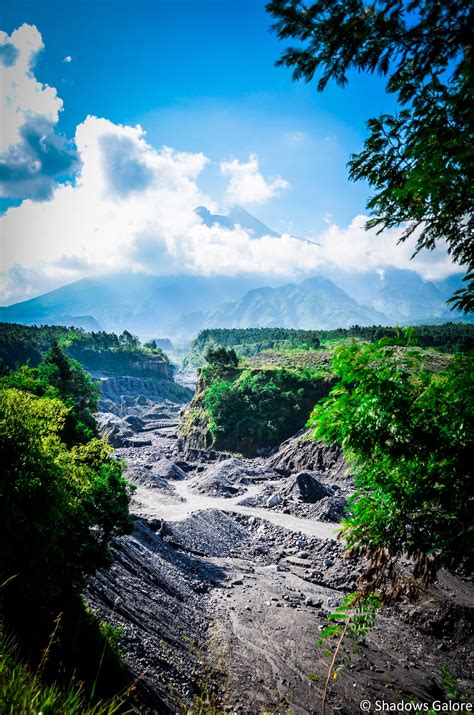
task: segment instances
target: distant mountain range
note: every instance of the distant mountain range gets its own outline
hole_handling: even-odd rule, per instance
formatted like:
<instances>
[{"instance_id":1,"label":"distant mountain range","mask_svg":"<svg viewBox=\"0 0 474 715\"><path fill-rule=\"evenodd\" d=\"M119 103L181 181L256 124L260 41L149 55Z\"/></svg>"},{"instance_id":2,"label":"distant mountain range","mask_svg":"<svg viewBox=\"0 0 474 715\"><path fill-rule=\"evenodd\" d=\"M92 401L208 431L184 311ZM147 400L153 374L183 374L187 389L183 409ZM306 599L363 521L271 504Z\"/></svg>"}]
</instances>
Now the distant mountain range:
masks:
<instances>
[{"instance_id":1,"label":"distant mountain range","mask_svg":"<svg viewBox=\"0 0 474 715\"><path fill-rule=\"evenodd\" d=\"M316 276L297 284L289 284L278 288L266 287L251 290L238 300L226 303L204 316L200 328L220 327L237 328L260 327L281 327L309 329L348 327L357 323L363 325L376 324L386 321L386 316L369 307L360 305L330 280L321 276Z\"/></svg>"},{"instance_id":2,"label":"distant mountain range","mask_svg":"<svg viewBox=\"0 0 474 715\"><path fill-rule=\"evenodd\" d=\"M291 327L305 329L348 327L354 324L413 324L467 319L462 314L450 312L444 301L452 293L454 282L440 287L433 283L423 281L415 272L390 269L382 276L375 272L333 275L334 280L318 275L297 284L291 283L281 286L256 286L257 279L190 276L157 277L140 274L120 274L84 279L30 300L0 309L0 322L16 322L24 324L46 324L73 325L89 330L105 330L119 332L127 329L143 337L165 337L187 339L206 327Z\"/></svg>"},{"instance_id":3,"label":"distant mountain range","mask_svg":"<svg viewBox=\"0 0 474 715\"><path fill-rule=\"evenodd\" d=\"M154 276L142 274L118 274L84 279L32 299L0 309L0 322L16 322L24 324L46 324L73 325L89 330L104 330L118 332L128 329L143 338L168 337L174 339L188 339L205 327L289 327L305 329L347 327L351 325L436 323L472 319L449 309L445 301L461 285L462 273L440 281L425 281L415 271L392 268L376 271L345 271L325 266L318 274L299 283L288 283L266 280L260 276L242 277L213 277L186 275L170 276ZM278 235L242 208L236 206L226 215L212 214L203 206L195 210L206 225L218 224L230 229L238 224L258 238L264 235Z\"/></svg>"}]
</instances>

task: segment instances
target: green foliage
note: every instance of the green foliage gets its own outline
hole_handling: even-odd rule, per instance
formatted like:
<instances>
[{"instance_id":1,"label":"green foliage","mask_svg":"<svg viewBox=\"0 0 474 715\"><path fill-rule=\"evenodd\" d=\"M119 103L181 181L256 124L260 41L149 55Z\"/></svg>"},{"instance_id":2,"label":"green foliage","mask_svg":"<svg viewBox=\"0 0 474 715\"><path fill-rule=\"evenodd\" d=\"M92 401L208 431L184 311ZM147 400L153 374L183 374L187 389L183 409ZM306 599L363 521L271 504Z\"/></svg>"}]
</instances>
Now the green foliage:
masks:
<instances>
[{"instance_id":1,"label":"green foliage","mask_svg":"<svg viewBox=\"0 0 474 715\"><path fill-rule=\"evenodd\" d=\"M473 355L456 355L441 373L427 371L421 350L390 345L387 339L372 344L362 343L342 345L335 350L332 368L339 380L328 398L316 406L309 421L314 438L341 445L347 457L355 462L356 492L350 501L345 533L349 546L361 549L374 558L387 554L394 560L406 554L416 561L418 576L430 566L472 570L474 549L472 526L473 495L470 484L472 465L474 393Z\"/></svg>"},{"instance_id":2,"label":"green foliage","mask_svg":"<svg viewBox=\"0 0 474 715\"><path fill-rule=\"evenodd\" d=\"M366 225L383 229L403 225L402 242L416 232L416 253L423 248L433 249L439 240L445 240L454 260L470 269L466 287L454 300L455 306L472 311L474 287L473 275L474 257L472 237L473 223L473 204L470 176L473 160L471 95L472 91L472 4L467 0L450 0L449 4L432 0L319 0L307 6L302 0L272 0L266 7L276 20L273 28L279 38L296 40L299 46L286 49L277 64L293 67L293 79L310 81L319 73L317 88L321 92L332 79L341 87L347 84L349 71L376 73L387 78L387 91L396 95L401 110L395 115L384 114L368 121L369 134L363 150L349 161L351 179L368 181L375 191L367 206L375 216Z\"/></svg>"},{"instance_id":3,"label":"green foliage","mask_svg":"<svg viewBox=\"0 0 474 715\"><path fill-rule=\"evenodd\" d=\"M304 346L308 348L319 348L319 340L314 331L279 328L217 329L203 329L192 343L190 352L183 364L193 367L200 367L205 363L207 350L222 347L235 350L237 355L251 356L267 349L286 349Z\"/></svg>"},{"instance_id":4,"label":"green foliage","mask_svg":"<svg viewBox=\"0 0 474 715\"><path fill-rule=\"evenodd\" d=\"M221 345L214 348L209 346L205 354L205 359L208 364L226 368L235 368L238 364L238 359L235 351L233 348L227 349Z\"/></svg>"},{"instance_id":5,"label":"green foliage","mask_svg":"<svg viewBox=\"0 0 474 715\"><path fill-rule=\"evenodd\" d=\"M31 672L29 668L18 660L13 647L2 633L0 637L0 701L2 705L2 712L12 715L36 715L40 712L44 715L97 715L111 715L133 711L124 709L124 698L118 696L107 702L101 702L91 703L81 684L73 681L67 686L62 688L56 684L46 684L38 673Z\"/></svg>"},{"instance_id":6,"label":"green foliage","mask_svg":"<svg viewBox=\"0 0 474 715\"><path fill-rule=\"evenodd\" d=\"M337 680L338 674L351 660L352 653L357 652L356 642L364 637L375 624L378 612L381 606L381 599L374 593L364 597L360 592L354 592L343 598L339 606L329 616L329 620L333 622L324 628L317 645L323 648L322 656L328 659L327 671L323 693L321 711L324 715L330 685ZM307 676L310 680L318 680L321 678L316 674L312 673ZM353 640L352 646L348 645Z\"/></svg>"},{"instance_id":7,"label":"green foliage","mask_svg":"<svg viewBox=\"0 0 474 715\"><path fill-rule=\"evenodd\" d=\"M51 349L37 368L23 366L15 372L6 373L0 380L0 388L6 388L11 387L29 392L36 395L59 399L68 409L65 416L61 437L65 441L71 445L79 442L84 443L97 436L97 428L94 416L98 404L99 388L76 360L67 357L57 342L53 342Z\"/></svg>"},{"instance_id":8,"label":"green foliage","mask_svg":"<svg viewBox=\"0 0 474 715\"><path fill-rule=\"evenodd\" d=\"M116 626L106 621L101 621L100 625L100 629L103 636L115 653L120 662L123 662L123 654L121 646L121 640L125 631L121 626Z\"/></svg>"},{"instance_id":9,"label":"green foliage","mask_svg":"<svg viewBox=\"0 0 474 715\"><path fill-rule=\"evenodd\" d=\"M208 329L201 331L192 344L190 352L185 362L193 367L200 367L204 364L206 351L219 345L236 351L237 355L254 356L266 350L288 350L305 348L314 351L324 342L357 338L372 341L385 337L396 337L399 332L397 328L386 326L363 326L355 325L347 329L343 328L331 330L316 330L310 331L274 328L222 329ZM415 328L416 339L420 346L452 351L464 351L474 348L474 324L446 323L439 325L420 325Z\"/></svg>"},{"instance_id":10,"label":"green foliage","mask_svg":"<svg viewBox=\"0 0 474 715\"><path fill-rule=\"evenodd\" d=\"M112 537L130 531L131 523L128 515L129 489L122 476L123 464L111 457L111 449L104 440L95 438L86 443L68 447L60 438L69 410L58 398L40 397L12 388L0 391L0 450L3 472L0 488L0 540L9 546L0 553L0 580L17 575L4 591L3 600L5 610L14 621L17 615L21 621L25 611L40 616L63 604L83 587L85 576L111 563L107 546Z\"/></svg>"},{"instance_id":11,"label":"green foliage","mask_svg":"<svg viewBox=\"0 0 474 715\"><path fill-rule=\"evenodd\" d=\"M315 401L327 394L329 387L326 381L320 374L313 371L293 371L285 369L259 370L244 369L236 372L235 377L231 379L213 378L206 387L203 398L204 407L209 416L209 428L216 448L227 449L253 455L258 449L278 444L303 426Z\"/></svg>"},{"instance_id":12,"label":"green foliage","mask_svg":"<svg viewBox=\"0 0 474 715\"><path fill-rule=\"evenodd\" d=\"M120 336L102 331L89 333L77 328L68 328L57 326L26 326L8 323L0 323L0 362L10 370L26 363L37 367L54 342L65 352L68 357L77 360L87 369L112 373L131 374L141 374L150 362L161 364L164 372L169 372L169 361L163 350L152 341L145 346L141 346L138 339L125 330Z\"/></svg>"}]
</instances>

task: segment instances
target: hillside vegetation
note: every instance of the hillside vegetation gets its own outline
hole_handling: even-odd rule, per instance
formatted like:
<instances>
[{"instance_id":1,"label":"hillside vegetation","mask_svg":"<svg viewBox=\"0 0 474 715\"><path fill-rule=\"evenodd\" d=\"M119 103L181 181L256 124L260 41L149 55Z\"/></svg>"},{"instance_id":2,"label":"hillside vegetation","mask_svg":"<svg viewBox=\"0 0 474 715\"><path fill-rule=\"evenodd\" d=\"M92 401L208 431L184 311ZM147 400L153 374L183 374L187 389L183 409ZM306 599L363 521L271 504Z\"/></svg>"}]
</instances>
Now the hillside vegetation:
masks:
<instances>
[{"instance_id":1,"label":"hillside vegetation","mask_svg":"<svg viewBox=\"0 0 474 715\"><path fill-rule=\"evenodd\" d=\"M317 401L328 394L331 386L331 376L327 369L327 359L320 361L321 353L311 350L311 355L317 357L313 364L299 365L295 361L285 367L275 359L255 366L252 359L238 358L233 349L219 348L209 350L206 354L208 362L200 371L196 393L180 421L180 436L188 445L198 449L219 449L251 455L262 449L279 443L305 425L312 408Z\"/></svg>"},{"instance_id":2,"label":"hillside vegetation","mask_svg":"<svg viewBox=\"0 0 474 715\"><path fill-rule=\"evenodd\" d=\"M22 366L18 371L8 372L0 378L0 451L3 477L0 482L0 541L9 546L0 550L1 607L0 612L0 662L4 679L2 695L6 703L12 696L20 700L27 692L33 693L38 703L45 702L45 712L87 712L94 693L112 694L127 683L127 675L103 624L87 609L80 596L87 577L112 564L108 546L114 538L131 531L132 525L128 510L131 491L123 476L124 465L112 456L112 450L105 440L99 438L94 415L97 408L98 389L78 362L68 358L56 341L37 367ZM74 687L61 696L62 688L73 676L84 682L85 691ZM43 675L45 680L59 683L51 689L42 688ZM28 658L32 671L17 661L20 657Z\"/></svg>"},{"instance_id":3,"label":"hillside vegetation","mask_svg":"<svg viewBox=\"0 0 474 715\"><path fill-rule=\"evenodd\" d=\"M376 342L384 334L395 344L403 344L405 339L398 329L376 326L369 328L355 326L350 330L322 331L305 331L278 329L219 330L203 331L193 344L189 361L206 361L200 369L196 392L180 423L180 437L188 446L198 449L219 449L250 455L277 444L306 425L313 407L318 401L327 396L335 380L332 362L335 348L345 342L356 344L369 340ZM425 369L433 373L445 369L449 361L448 346L455 345L458 350L465 350L471 345L474 335L471 326L448 324L444 326L425 326L422 330L410 331L408 339L414 350L424 361ZM221 347L215 347L217 339L222 341ZM437 345L436 349L422 347L426 345Z\"/></svg>"},{"instance_id":4,"label":"hillside vegetation","mask_svg":"<svg viewBox=\"0 0 474 715\"><path fill-rule=\"evenodd\" d=\"M142 346L138 339L126 330L120 336L102 331L88 332L78 328L68 328L60 326L27 326L11 323L0 323L0 363L11 370L27 362L34 367L38 365L55 340L68 356L80 361L86 369L114 373L123 373L126 368L128 374L142 374L144 369L152 370L160 367L164 376L172 376L168 358L161 348L153 341Z\"/></svg>"},{"instance_id":5,"label":"hillside vegetation","mask_svg":"<svg viewBox=\"0 0 474 715\"><path fill-rule=\"evenodd\" d=\"M349 328L340 328L333 330L301 330L280 328L212 329L202 330L192 343L184 364L189 367L202 367L205 363L205 354L208 349L219 345L234 349L238 355L251 356L257 355L265 350L309 349L337 341L353 338L367 340L372 342L386 336L395 338L399 333L399 328L379 325L367 326L355 325ZM465 351L474 348L474 325L462 323L446 323L441 325L421 325L416 327L414 334L418 344L424 347L433 347L439 350L450 352Z\"/></svg>"}]
</instances>

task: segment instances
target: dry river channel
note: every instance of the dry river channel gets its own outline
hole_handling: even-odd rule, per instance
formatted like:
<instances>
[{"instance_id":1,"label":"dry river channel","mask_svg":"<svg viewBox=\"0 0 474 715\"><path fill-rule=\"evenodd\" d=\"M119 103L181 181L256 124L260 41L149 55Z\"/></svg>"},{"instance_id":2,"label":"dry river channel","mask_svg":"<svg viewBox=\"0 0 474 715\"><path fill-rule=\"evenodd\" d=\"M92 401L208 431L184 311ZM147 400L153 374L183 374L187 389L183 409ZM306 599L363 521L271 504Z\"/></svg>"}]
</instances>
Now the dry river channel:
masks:
<instances>
[{"instance_id":1,"label":"dry river channel","mask_svg":"<svg viewBox=\"0 0 474 715\"><path fill-rule=\"evenodd\" d=\"M240 713L244 715L319 715L328 660L317 640L343 597L354 589L364 564L347 558L336 536L340 517L353 483L339 451L293 438L266 457L243 459L230 455L190 455L177 439L178 406L167 403L133 407L119 416L109 413L100 415L102 428L127 464L127 477L136 487L131 506L136 531L116 541L114 567L93 579L86 594L92 606L123 630L122 645L125 659L137 681L138 713ZM441 666L449 669L465 687L470 687L472 671L472 583L442 573L430 593L416 604L404 602L384 608L374 629L359 642L351 645L346 665L331 686L327 712L348 715L359 712L361 700L397 702L414 698L431 703L441 692Z\"/></svg>"}]
</instances>

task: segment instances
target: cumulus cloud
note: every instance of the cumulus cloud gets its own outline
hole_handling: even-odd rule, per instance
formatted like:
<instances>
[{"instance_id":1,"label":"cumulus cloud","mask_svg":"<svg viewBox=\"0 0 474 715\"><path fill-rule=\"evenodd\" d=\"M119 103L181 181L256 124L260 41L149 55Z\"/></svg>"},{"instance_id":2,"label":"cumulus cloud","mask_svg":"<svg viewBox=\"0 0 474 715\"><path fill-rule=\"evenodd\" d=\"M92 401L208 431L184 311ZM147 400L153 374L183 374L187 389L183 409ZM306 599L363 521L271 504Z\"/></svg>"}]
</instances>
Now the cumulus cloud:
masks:
<instances>
[{"instance_id":1,"label":"cumulus cloud","mask_svg":"<svg viewBox=\"0 0 474 715\"><path fill-rule=\"evenodd\" d=\"M30 197L37 200L43 200L51 196L57 180L74 173L78 167L78 155L64 138L53 132L63 105L55 89L37 81L32 71L37 54L44 48L41 36L36 27L25 24L8 36L5 32L0 32L0 84L2 88L0 99L0 196L12 198Z\"/></svg>"},{"instance_id":2,"label":"cumulus cloud","mask_svg":"<svg viewBox=\"0 0 474 715\"><path fill-rule=\"evenodd\" d=\"M2 267L7 272L20 265L28 272L29 287L36 278L38 290L42 291L41 277L55 275L58 285L87 275L118 270L149 270L150 240L161 258L153 262L153 271L167 272L180 253L179 242L200 219L194 212L196 205L205 204L215 209L215 203L198 189L196 178L209 160L202 154L177 152L167 146L157 151L146 142L142 128L117 125L105 119L89 117L77 127L75 139L82 166L74 184L59 185L51 200L40 203L25 199L20 206L10 208L0 220L0 230L3 236ZM17 300L19 284L16 273L14 282L8 284L8 276L4 277L4 301Z\"/></svg>"},{"instance_id":3,"label":"cumulus cloud","mask_svg":"<svg viewBox=\"0 0 474 715\"><path fill-rule=\"evenodd\" d=\"M252 154L247 162L241 162L236 159L220 163L220 170L223 175L229 177L229 181L225 195L226 201L231 204L254 204L263 203L278 195L283 191L290 188L290 183L279 176L265 178L260 172L258 158Z\"/></svg>"},{"instance_id":4,"label":"cumulus cloud","mask_svg":"<svg viewBox=\"0 0 474 715\"><path fill-rule=\"evenodd\" d=\"M69 55L68 55L64 57L63 62L68 64L72 62L72 57Z\"/></svg>"},{"instance_id":5,"label":"cumulus cloud","mask_svg":"<svg viewBox=\"0 0 474 715\"><path fill-rule=\"evenodd\" d=\"M1 97L2 141L0 159L0 178L5 196L29 196L18 206L11 207L0 219L2 242L0 286L3 304L22 300L86 276L121 271L223 275L261 274L263 283L270 276L296 280L315 272L324 265L353 271L382 270L388 266L417 269L425 278L438 278L456 272L444 248L420 254L414 262L410 260L415 240L397 246L401 231L391 230L380 236L364 230L366 217L357 215L347 227L337 226L330 215L326 217L328 228L304 242L288 233L278 236L259 236L239 225L206 224L195 207L204 206L214 214L219 206L199 188L199 176L210 160L200 152L180 152L170 147L154 148L141 127L116 124L104 118L90 116L76 128L74 149L53 131L63 104L54 89L36 81L31 70L37 52L44 46L36 28L24 25L10 36L0 32L0 65L4 90ZM228 180L226 199L229 203L259 203L271 199L290 186L282 177L263 177L256 155L244 163L235 159L220 164L220 171ZM74 183L57 183L57 178L76 171Z\"/></svg>"},{"instance_id":6,"label":"cumulus cloud","mask_svg":"<svg viewBox=\"0 0 474 715\"><path fill-rule=\"evenodd\" d=\"M55 134L53 125L43 117L37 116L32 118L21 127L20 132L21 141L10 147L8 151L0 155L0 195L10 198L22 198L26 196L36 200L43 200L51 197L57 181L60 177L69 175L77 170L79 162L77 153L64 138Z\"/></svg>"}]
</instances>

